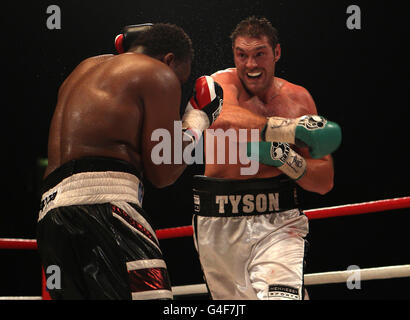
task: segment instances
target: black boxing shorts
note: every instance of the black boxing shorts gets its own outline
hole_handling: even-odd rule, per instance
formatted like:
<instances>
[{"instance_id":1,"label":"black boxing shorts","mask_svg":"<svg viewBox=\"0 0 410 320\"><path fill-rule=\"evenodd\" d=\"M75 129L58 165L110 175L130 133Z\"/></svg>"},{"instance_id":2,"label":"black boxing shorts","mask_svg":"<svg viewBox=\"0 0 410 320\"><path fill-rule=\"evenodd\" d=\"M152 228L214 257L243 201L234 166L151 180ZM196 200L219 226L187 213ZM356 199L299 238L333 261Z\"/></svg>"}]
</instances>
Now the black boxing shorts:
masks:
<instances>
[{"instance_id":1,"label":"black boxing shorts","mask_svg":"<svg viewBox=\"0 0 410 320\"><path fill-rule=\"evenodd\" d=\"M72 300L85 299L172 299L172 293L166 265L163 259L158 240L146 214L142 208L143 186L134 167L123 161L104 158L83 158L68 162L51 173L44 181L37 230L37 242L42 264L45 271L50 266L58 267L60 278L59 285L48 289L52 299L68 299Z\"/></svg>"},{"instance_id":2,"label":"black boxing shorts","mask_svg":"<svg viewBox=\"0 0 410 320\"><path fill-rule=\"evenodd\" d=\"M213 299L218 300L283 300L298 300L304 298L303 278L304 274L305 238L308 233L308 219L298 208L295 183L286 177L281 176L267 179L229 180L195 176L193 189L194 199L194 211L193 223L195 244L208 288Z\"/></svg>"}]
</instances>

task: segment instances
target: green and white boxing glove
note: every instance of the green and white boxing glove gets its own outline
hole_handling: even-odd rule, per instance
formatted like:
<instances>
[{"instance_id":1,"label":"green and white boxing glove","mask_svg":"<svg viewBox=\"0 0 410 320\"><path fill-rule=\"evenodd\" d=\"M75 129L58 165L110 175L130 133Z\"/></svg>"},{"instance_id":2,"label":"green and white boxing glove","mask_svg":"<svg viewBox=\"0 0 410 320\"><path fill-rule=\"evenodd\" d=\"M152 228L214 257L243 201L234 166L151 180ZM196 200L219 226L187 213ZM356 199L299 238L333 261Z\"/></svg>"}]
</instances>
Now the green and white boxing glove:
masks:
<instances>
[{"instance_id":1,"label":"green and white boxing glove","mask_svg":"<svg viewBox=\"0 0 410 320\"><path fill-rule=\"evenodd\" d=\"M304 176L306 169L306 160L301 156L291 149L288 143L276 142L247 142L247 156L252 160L254 160L264 164L276 167L292 179L297 180Z\"/></svg>"},{"instance_id":2,"label":"green and white boxing glove","mask_svg":"<svg viewBox=\"0 0 410 320\"><path fill-rule=\"evenodd\" d=\"M292 119L277 117L272 117L268 118L267 122L261 133L262 140L270 142L280 141L301 146L306 146L309 148L309 152L312 158L317 159L334 152L340 146L342 137L341 128L337 123L330 121L319 115L307 115L298 118Z\"/></svg>"}]
</instances>

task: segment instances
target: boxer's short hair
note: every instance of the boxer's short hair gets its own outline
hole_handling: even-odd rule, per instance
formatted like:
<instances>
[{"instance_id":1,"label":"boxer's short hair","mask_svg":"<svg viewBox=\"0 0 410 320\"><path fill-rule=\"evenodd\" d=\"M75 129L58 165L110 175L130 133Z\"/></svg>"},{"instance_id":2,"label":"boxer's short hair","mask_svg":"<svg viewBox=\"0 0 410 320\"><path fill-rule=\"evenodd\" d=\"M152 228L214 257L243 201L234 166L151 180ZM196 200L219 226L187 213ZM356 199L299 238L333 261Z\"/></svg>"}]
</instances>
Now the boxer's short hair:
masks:
<instances>
[{"instance_id":1,"label":"boxer's short hair","mask_svg":"<svg viewBox=\"0 0 410 320\"><path fill-rule=\"evenodd\" d=\"M239 22L235 29L230 36L232 43L233 48L235 41L238 36L244 36L256 38L261 38L264 36L266 36L273 50L279 42L279 35L277 29L273 27L269 20L263 17L259 18L255 16L251 16Z\"/></svg>"},{"instance_id":2,"label":"boxer's short hair","mask_svg":"<svg viewBox=\"0 0 410 320\"><path fill-rule=\"evenodd\" d=\"M171 52L175 55L175 59L180 62L188 60L192 61L194 56L194 52L191 39L182 28L173 24L163 23L155 23L152 27L143 32L131 43L129 51L137 46L141 46L144 47L144 53L153 57L159 57Z\"/></svg>"}]
</instances>

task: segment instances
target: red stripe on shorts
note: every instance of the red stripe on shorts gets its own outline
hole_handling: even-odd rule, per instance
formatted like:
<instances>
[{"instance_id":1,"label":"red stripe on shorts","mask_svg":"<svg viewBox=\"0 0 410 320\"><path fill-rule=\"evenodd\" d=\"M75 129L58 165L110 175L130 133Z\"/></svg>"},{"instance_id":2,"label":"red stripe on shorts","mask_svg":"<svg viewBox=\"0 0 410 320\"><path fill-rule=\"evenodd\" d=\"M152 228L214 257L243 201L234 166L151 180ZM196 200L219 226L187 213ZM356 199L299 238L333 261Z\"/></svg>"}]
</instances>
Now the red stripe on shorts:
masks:
<instances>
[{"instance_id":1,"label":"red stripe on shorts","mask_svg":"<svg viewBox=\"0 0 410 320\"><path fill-rule=\"evenodd\" d=\"M128 272L129 274L130 287L132 292L137 292L155 290L163 289L167 290L171 290L171 287L167 272L165 268L148 268L144 269L134 270Z\"/></svg>"},{"instance_id":2,"label":"red stripe on shorts","mask_svg":"<svg viewBox=\"0 0 410 320\"><path fill-rule=\"evenodd\" d=\"M133 227L142 233L155 243L158 245L158 241L157 240L146 228L136 221L125 212L125 211L114 205L112 205L112 209L113 213L117 214Z\"/></svg>"}]
</instances>

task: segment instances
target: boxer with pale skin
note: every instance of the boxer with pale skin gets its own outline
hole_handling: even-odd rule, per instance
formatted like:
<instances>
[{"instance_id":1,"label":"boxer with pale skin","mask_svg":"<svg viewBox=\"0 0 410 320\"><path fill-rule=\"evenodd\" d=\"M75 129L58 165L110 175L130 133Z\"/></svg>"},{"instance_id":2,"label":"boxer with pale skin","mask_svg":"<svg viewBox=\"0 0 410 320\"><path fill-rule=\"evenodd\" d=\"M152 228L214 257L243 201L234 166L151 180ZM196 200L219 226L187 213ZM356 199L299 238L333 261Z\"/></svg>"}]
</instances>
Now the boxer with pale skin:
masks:
<instances>
[{"instance_id":1,"label":"boxer with pale skin","mask_svg":"<svg viewBox=\"0 0 410 320\"><path fill-rule=\"evenodd\" d=\"M235 67L215 72L211 77L223 87L224 97L223 107L219 117L205 133L205 175L194 177L194 218L195 242L208 288L213 299L291 299L298 300L306 298L303 282L305 255L305 239L308 233L308 219L299 208L296 184L306 190L324 195L333 188L334 171L331 153L340 145L341 134L338 125L318 115L315 103L305 88L275 76L276 65L282 55L276 29L264 18L251 17L240 22L231 36ZM216 158L221 150L214 142L218 130L223 133L233 129L238 133L247 130L247 139L230 139L228 146L223 151L227 157L234 150L241 150L241 144L247 144L247 155L251 161L259 164L258 170L247 175L243 169L244 163L217 162ZM255 138L251 133L252 128L260 134Z\"/></svg>"},{"instance_id":2,"label":"boxer with pale skin","mask_svg":"<svg viewBox=\"0 0 410 320\"><path fill-rule=\"evenodd\" d=\"M305 115L318 114L314 100L306 89L275 76L275 66L281 55L280 43L273 49L267 37L255 38L247 36L238 36L235 41L233 47L234 60L236 68L232 68L215 73L211 76L221 85L224 91L224 100L223 111L210 129L220 128L225 130L229 128L240 129L262 129L266 123L266 117L278 116L285 118L295 118ZM307 165L305 174L297 182L304 190L325 194L333 188L333 163L331 155L327 155L320 159L310 159L309 153L306 148L291 147L306 159ZM241 164L234 165L218 164L206 164L205 176L233 179L246 179L250 177L240 174ZM265 178L278 176L283 173L278 169L261 163L255 177Z\"/></svg>"}]
</instances>

